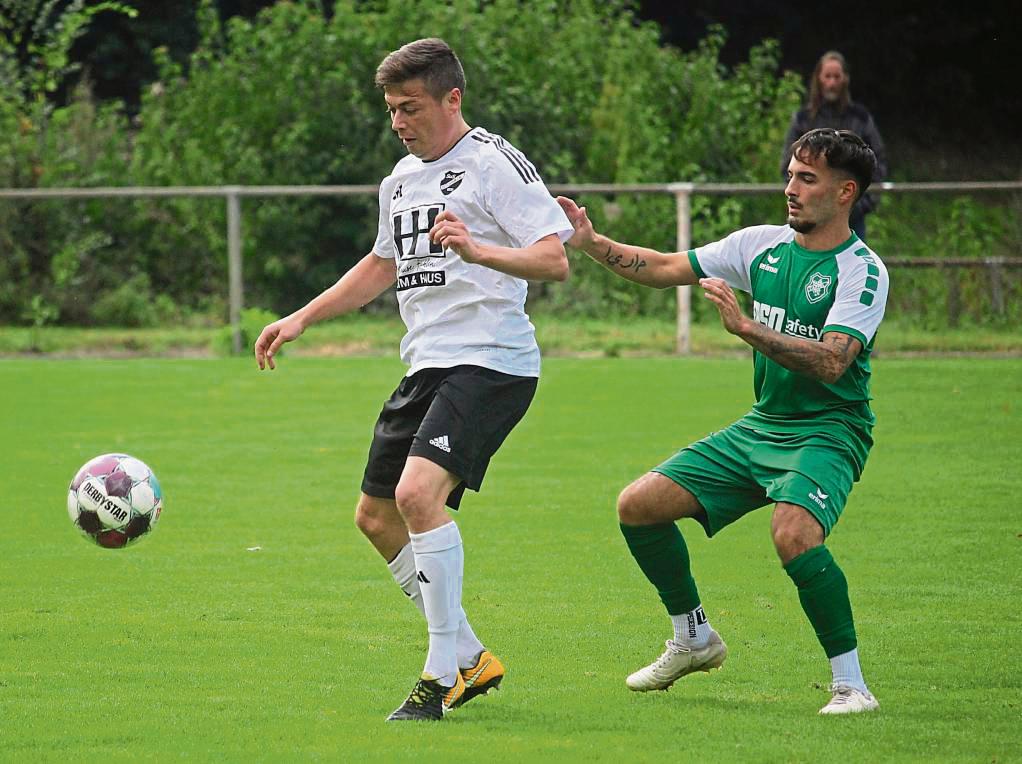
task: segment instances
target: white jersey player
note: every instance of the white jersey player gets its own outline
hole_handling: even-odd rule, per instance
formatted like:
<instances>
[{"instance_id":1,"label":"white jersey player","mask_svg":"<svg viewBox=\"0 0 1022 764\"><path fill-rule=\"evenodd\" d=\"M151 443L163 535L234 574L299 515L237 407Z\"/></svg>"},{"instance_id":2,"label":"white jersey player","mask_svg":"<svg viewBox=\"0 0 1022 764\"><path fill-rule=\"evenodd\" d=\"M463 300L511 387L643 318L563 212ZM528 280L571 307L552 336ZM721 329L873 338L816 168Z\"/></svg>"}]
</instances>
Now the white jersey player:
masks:
<instances>
[{"instance_id":1,"label":"white jersey player","mask_svg":"<svg viewBox=\"0 0 1022 764\"><path fill-rule=\"evenodd\" d=\"M443 212L460 218L477 243L507 248L524 248L548 235L562 236L570 230L564 213L552 198L531 161L502 138L477 127L470 130L442 156L428 161L411 154L400 161L380 186L379 234L372 250L376 256L395 259L399 308L408 331L401 344L401 357L409 367L409 376L424 368L441 368L470 363L514 375L537 377L541 364L532 326L524 310L527 284L523 279L465 259L427 235Z\"/></svg>"},{"instance_id":2,"label":"white jersey player","mask_svg":"<svg viewBox=\"0 0 1022 764\"><path fill-rule=\"evenodd\" d=\"M410 152L381 184L379 230L373 250L331 287L298 311L265 327L254 347L259 367L275 368L274 354L283 343L296 339L312 323L360 308L395 283L401 315L408 329L400 350L409 370L382 409L375 428L356 513L356 524L386 561L395 581L426 616L430 645L422 675L403 704L389 716L390 720L440 719L450 709L500 685L505 667L476 637L461 605L463 555L460 531L444 507L457 509L465 488L479 490L490 459L531 404L541 366L533 328L524 309L528 280L565 280L569 271L563 245L573 228L528 158L501 137L467 125L460 110L466 80L459 59L443 41L432 37L410 43L387 56L377 69L376 84L383 89L394 130Z\"/></svg>"}]
</instances>

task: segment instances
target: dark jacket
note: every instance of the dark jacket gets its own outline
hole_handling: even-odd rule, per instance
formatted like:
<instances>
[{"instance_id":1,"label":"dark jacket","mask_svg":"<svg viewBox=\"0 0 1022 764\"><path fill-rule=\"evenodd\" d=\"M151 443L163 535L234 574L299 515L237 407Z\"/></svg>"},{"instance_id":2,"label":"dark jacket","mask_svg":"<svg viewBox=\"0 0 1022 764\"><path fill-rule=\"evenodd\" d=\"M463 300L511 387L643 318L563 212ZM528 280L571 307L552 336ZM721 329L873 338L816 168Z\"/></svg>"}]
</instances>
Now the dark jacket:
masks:
<instances>
[{"instance_id":1,"label":"dark jacket","mask_svg":"<svg viewBox=\"0 0 1022 764\"><path fill-rule=\"evenodd\" d=\"M806 132L818 128L847 129L859 135L873 150L877 159L877 168L872 182L876 183L885 179L888 171L885 148L881 136L869 111L862 105L852 101L842 113L837 106L828 102L822 104L815 118L810 117L809 108L803 108L794 114L786 136L780 169L782 178L787 179L788 164L791 157L791 145ZM875 197L868 193L857 203L855 212L868 213L878 206Z\"/></svg>"}]
</instances>

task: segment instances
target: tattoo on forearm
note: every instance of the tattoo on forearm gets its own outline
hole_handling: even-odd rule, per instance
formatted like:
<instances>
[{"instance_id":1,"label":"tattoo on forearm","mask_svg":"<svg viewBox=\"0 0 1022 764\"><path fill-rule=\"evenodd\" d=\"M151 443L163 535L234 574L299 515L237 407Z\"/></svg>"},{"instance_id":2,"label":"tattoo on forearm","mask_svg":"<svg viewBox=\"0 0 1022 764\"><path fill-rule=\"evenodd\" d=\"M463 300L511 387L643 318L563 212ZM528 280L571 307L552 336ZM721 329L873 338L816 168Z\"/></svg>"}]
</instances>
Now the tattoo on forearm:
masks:
<instances>
[{"instance_id":1,"label":"tattoo on forearm","mask_svg":"<svg viewBox=\"0 0 1022 764\"><path fill-rule=\"evenodd\" d=\"M801 372L815 372L818 355L807 341L795 341L779 333L772 331L763 337L756 344L758 350L791 370Z\"/></svg>"},{"instance_id":2,"label":"tattoo on forearm","mask_svg":"<svg viewBox=\"0 0 1022 764\"><path fill-rule=\"evenodd\" d=\"M853 343L859 343L856 339L850 335L836 332L829 332L823 338L822 343L826 346L830 347L841 355L842 359L853 360L849 357L849 350L858 350L853 347Z\"/></svg>"},{"instance_id":3,"label":"tattoo on forearm","mask_svg":"<svg viewBox=\"0 0 1022 764\"><path fill-rule=\"evenodd\" d=\"M646 260L641 258L637 252L626 260L623 254L611 255L613 246L609 244L607 252L603 256L604 262L610 267L617 267L623 270L632 270L637 273L639 270L647 265Z\"/></svg>"},{"instance_id":4,"label":"tattoo on forearm","mask_svg":"<svg viewBox=\"0 0 1022 764\"><path fill-rule=\"evenodd\" d=\"M788 336L769 329L751 343L759 351L789 369L820 380L835 379L844 372L857 354L860 343L852 336L836 332L828 332L819 343Z\"/></svg>"}]
</instances>

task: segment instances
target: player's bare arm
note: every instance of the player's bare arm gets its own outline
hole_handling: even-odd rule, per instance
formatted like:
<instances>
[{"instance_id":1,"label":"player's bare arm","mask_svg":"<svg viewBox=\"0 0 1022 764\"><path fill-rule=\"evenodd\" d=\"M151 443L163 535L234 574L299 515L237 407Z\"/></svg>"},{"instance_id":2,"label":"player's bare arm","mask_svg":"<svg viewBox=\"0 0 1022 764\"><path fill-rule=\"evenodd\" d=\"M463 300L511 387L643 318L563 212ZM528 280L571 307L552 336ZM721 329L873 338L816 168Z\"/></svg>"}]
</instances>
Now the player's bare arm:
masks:
<instances>
[{"instance_id":1,"label":"player's bare arm","mask_svg":"<svg viewBox=\"0 0 1022 764\"><path fill-rule=\"evenodd\" d=\"M451 210L446 210L438 215L429 233L430 240L454 251L466 262L482 265L518 278L536 281L563 281L568 277L569 267L563 245L557 236L552 234L543 238L531 245L521 249L479 244L473 239L465 224Z\"/></svg>"},{"instance_id":2,"label":"player's bare arm","mask_svg":"<svg viewBox=\"0 0 1022 764\"><path fill-rule=\"evenodd\" d=\"M296 339L312 324L355 310L372 301L396 280L396 267L393 259L382 258L370 252L334 284L297 311L264 327L255 344L255 356L260 369L275 369L274 355L281 345Z\"/></svg>"},{"instance_id":3,"label":"player's bare arm","mask_svg":"<svg viewBox=\"0 0 1022 764\"><path fill-rule=\"evenodd\" d=\"M596 232L587 214L585 207L580 207L570 198L559 196L557 200L574 228L574 233L568 242L569 246L581 250L598 263L625 279L647 286L657 288L696 284L697 277L688 259L687 253L664 253L651 249L620 243Z\"/></svg>"},{"instance_id":4,"label":"player's bare arm","mask_svg":"<svg viewBox=\"0 0 1022 764\"><path fill-rule=\"evenodd\" d=\"M730 286L721 279L708 278L698 281L705 291L705 296L716 305L725 329L739 337L760 352L790 370L829 384L836 382L844 373L862 349L862 345L855 337L839 332L826 332L819 342L785 335L755 321L744 315Z\"/></svg>"}]
</instances>

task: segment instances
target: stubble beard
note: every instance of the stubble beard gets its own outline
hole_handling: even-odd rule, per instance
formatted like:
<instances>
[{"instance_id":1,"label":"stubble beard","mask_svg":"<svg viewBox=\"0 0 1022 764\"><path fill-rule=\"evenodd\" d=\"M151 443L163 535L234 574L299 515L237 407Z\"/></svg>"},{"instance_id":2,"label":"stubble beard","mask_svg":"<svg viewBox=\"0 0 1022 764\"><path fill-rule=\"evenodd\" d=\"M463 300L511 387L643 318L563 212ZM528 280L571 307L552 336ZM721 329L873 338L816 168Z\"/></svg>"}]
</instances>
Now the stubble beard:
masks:
<instances>
[{"instance_id":1,"label":"stubble beard","mask_svg":"<svg viewBox=\"0 0 1022 764\"><path fill-rule=\"evenodd\" d=\"M787 224L798 233L805 234L809 233L814 230L817 224L816 222L797 218L793 216L789 216L787 220Z\"/></svg>"}]
</instances>

